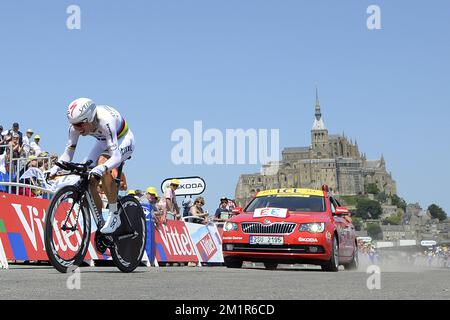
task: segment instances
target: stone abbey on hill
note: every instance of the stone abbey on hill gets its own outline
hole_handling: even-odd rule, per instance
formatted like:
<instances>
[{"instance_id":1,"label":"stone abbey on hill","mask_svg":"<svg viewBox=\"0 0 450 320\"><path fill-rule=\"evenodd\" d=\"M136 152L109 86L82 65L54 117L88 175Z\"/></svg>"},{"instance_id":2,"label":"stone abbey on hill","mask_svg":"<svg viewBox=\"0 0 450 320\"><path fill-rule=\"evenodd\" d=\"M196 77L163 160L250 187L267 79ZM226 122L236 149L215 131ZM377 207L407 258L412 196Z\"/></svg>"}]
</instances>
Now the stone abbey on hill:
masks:
<instances>
[{"instance_id":1,"label":"stone abbey on hill","mask_svg":"<svg viewBox=\"0 0 450 320\"><path fill-rule=\"evenodd\" d=\"M389 195L396 194L396 183L386 168L386 164L383 156L378 160L367 160L365 154L360 152L357 143L350 140L343 134L339 135L329 134L322 117L320 102L316 91L315 119L311 131L311 146L305 147L285 148L282 152L282 159L278 162L272 162L262 166L261 173L254 174L244 174L240 176L236 189L236 200L241 206L249 202L259 190L294 187L320 189L323 184L327 184L336 194L345 195L351 195L364 194L366 185L375 184L380 191Z\"/></svg>"}]
</instances>

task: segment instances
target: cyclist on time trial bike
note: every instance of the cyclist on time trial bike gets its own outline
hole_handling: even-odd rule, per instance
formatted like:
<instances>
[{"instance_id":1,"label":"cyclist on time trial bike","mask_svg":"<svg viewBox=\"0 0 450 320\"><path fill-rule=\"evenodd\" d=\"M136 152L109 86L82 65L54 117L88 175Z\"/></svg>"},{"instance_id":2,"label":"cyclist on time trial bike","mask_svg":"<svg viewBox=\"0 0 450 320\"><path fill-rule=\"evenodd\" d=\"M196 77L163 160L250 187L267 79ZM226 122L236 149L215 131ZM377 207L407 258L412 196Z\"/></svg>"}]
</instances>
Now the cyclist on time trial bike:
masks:
<instances>
[{"instance_id":1,"label":"cyclist on time trial bike","mask_svg":"<svg viewBox=\"0 0 450 320\"><path fill-rule=\"evenodd\" d=\"M103 105L97 105L91 100L87 98L80 98L73 101L68 107L67 116L70 123L69 132L69 138L64 153L60 156L59 161L64 161L68 162L72 161L76 148L79 136L93 136L97 141L86 161L91 160L96 164L100 155L105 151L109 153L110 157L104 164L94 167L90 173L90 190L98 210L101 212L102 205L102 201L97 191L97 187L101 179L102 186L108 199L109 207L109 216L101 230L102 234L110 234L116 231L121 224L120 216L118 212L117 197L118 192L116 184L111 174L111 170L118 167L124 161L129 159L134 150L135 143L134 136L127 123L117 110L109 106ZM55 176L59 168L55 166L51 168L49 173L51 177Z\"/></svg>"}]
</instances>

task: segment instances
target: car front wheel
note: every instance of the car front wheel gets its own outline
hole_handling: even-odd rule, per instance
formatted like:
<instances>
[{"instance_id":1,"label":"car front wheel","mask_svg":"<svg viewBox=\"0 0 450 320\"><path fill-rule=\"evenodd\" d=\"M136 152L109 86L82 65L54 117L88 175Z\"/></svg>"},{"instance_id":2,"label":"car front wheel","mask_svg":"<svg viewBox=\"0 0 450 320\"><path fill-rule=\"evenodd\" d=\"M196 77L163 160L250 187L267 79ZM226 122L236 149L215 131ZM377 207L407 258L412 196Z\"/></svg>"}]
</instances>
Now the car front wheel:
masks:
<instances>
[{"instance_id":1,"label":"car front wheel","mask_svg":"<svg viewBox=\"0 0 450 320\"><path fill-rule=\"evenodd\" d=\"M332 272L337 272L339 268L339 246L336 238L334 236L333 241L331 256L330 260L324 264L320 265L323 271Z\"/></svg>"}]
</instances>

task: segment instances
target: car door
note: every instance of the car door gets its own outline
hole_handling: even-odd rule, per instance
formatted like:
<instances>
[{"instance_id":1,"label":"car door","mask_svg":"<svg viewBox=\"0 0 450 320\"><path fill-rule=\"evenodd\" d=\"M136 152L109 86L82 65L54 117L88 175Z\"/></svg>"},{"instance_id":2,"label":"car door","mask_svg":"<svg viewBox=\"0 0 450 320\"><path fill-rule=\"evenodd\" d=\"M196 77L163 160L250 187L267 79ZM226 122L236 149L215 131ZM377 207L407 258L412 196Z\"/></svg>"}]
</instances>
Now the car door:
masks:
<instances>
[{"instance_id":1,"label":"car door","mask_svg":"<svg viewBox=\"0 0 450 320\"><path fill-rule=\"evenodd\" d=\"M339 257L346 256L347 249L346 236L346 227L345 222L342 216L336 215L336 207L332 198L331 197L329 198L330 208L338 236L339 240Z\"/></svg>"}]
</instances>

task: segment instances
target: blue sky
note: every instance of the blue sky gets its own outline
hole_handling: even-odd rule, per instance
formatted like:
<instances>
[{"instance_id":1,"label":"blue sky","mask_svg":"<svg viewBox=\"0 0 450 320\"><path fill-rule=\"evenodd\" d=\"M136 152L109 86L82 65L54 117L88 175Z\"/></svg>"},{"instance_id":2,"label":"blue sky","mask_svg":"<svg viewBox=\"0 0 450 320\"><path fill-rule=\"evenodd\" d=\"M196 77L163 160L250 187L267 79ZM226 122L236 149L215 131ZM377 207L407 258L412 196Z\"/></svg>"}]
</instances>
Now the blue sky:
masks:
<instances>
[{"instance_id":1,"label":"blue sky","mask_svg":"<svg viewBox=\"0 0 450 320\"><path fill-rule=\"evenodd\" d=\"M137 149L126 171L130 185L136 188L157 185L167 176L200 175L207 181L207 209L214 210L221 195L233 196L239 174L259 171L259 166L246 165L222 166L174 166L171 161L171 133L178 128L193 130L194 120L202 120L205 129L266 128L280 129L280 147L309 145L314 114L315 84L318 84L325 124L331 133L343 133L358 141L359 147L372 160L383 154L398 186L398 193L409 202L418 202L424 207L434 202L450 212L448 190L450 154L449 146L450 56L450 1L435 1L431 4L417 1L289 1L257 0L202 1L20 1L2 0L0 4L0 87L1 123L5 128L18 120L23 131L30 127L40 134L45 150L61 153L66 142L66 105L76 97L89 96L98 103L115 106L127 119L136 137ZM366 26L367 8L372 3L381 7L382 30L369 31ZM81 30L66 29L67 6L75 4L81 7ZM94 140L84 138L77 153L78 161L86 154Z\"/></svg>"}]
</instances>

